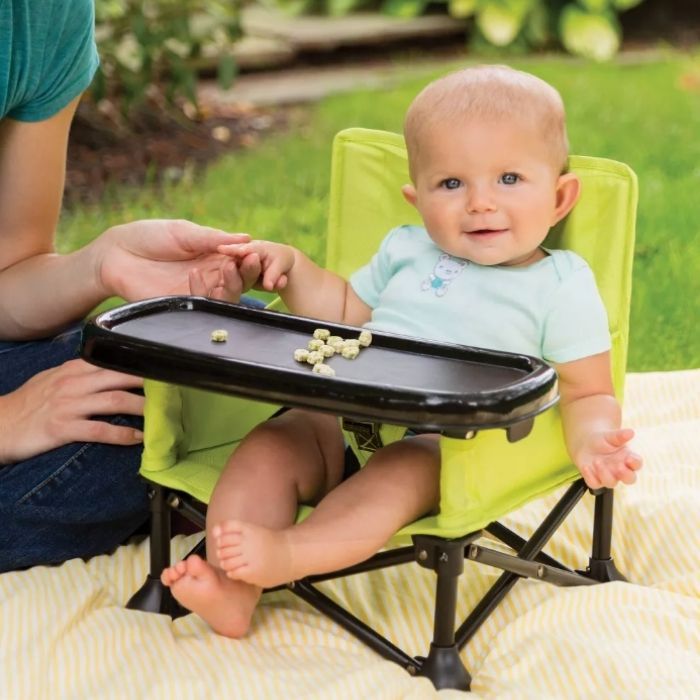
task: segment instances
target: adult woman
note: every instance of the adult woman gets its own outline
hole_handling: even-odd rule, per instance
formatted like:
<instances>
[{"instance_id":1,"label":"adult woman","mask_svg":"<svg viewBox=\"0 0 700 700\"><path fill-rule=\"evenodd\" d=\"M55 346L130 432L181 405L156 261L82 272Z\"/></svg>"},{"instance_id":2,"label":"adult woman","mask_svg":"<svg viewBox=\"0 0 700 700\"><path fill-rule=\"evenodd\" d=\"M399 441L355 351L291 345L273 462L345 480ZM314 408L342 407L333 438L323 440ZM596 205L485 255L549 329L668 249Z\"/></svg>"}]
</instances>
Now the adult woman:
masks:
<instances>
[{"instance_id":1,"label":"adult woman","mask_svg":"<svg viewBox=\"0 0 700 700\"><path fill-rule=\"evenodd\" d=\"M0 572L109 551L133 531L145 517L148 508L145 490L137 475L141 439L140 424L143 407L140 379L93 367L76 358L79 329L75 324L100 301L115 294L129 300L189 291L230 298L237 298L245 284L235 267L216 253L217 244L242 238L184 221L141 221L110 228L81 250L64 256L53 252L53 239L63 190L68 132L81 92L89 85L98 62L93 35L94 20L92 0L6 0L0 4L0 523ZM252 268L241 273L250 281L258 276Z\"/></svg>"}]
</instances>

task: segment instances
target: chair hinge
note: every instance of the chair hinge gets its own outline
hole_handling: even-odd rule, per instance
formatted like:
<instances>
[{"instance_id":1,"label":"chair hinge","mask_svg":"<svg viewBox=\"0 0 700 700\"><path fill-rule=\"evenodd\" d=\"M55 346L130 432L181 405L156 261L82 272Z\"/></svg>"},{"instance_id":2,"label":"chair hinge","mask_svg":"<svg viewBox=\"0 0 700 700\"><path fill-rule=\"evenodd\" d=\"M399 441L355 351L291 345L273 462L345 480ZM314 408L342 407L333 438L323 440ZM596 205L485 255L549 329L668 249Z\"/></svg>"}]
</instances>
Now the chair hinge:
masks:
<instances>
[{"instance_id":1,"label":"chair hinge","mask_svg":"<svg viewBox=\"0 0 700 700\"><path fill-rule=\"evenodd\" d=\"M361 450L373 452L382 448L383 444L379 430L379 424L370 422L360 421L343 417L342 422L343 429L353 433L357 442L357 447Z\"/></svg>"}]
</instances>

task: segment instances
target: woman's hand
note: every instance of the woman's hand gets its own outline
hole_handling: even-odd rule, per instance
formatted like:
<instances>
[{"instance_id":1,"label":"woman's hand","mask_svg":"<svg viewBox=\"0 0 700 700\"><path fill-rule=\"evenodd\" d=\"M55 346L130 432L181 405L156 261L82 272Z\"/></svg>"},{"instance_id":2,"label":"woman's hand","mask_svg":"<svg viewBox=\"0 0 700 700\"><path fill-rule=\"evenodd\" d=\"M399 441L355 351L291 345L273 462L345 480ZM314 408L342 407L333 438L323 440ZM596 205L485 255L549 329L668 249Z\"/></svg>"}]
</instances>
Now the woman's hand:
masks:
<instances>
[{"instance_id":1,"label":"woman's hand","mask_svg":"<svg viewBox=\"0 0 700 700\"><path fill-rule=\"evenodd\" d=\"M0 397L0 465L20 461L72 442L98 442L119 445L134 445L142 441L143 433L130 427L113 425L92 416L118 414L143 415L144 397L127 390L143 386L141 378L99 368L77 359L37 374L15 391Z\"/></svg>"},{"instance_id":2,"label":"woman's hand","mask_svg":"<svg viewBox=\"0 0 700 700\"><path fill-rule=\"evenodd\" d=\"M216 249L222 244L247 242L250 236L240 233L233 234L181 220L143 220L117 226L109 229L91 244L95 253L96 273L106 296L118 295L130 301L158 296L194 293L235 301L257 280L259 270L253 264L240 269Z\"/></svg>"},{"instance_id":3,"label":"woman's hand","mask_svg":"<svg viewBox=\"0 0 700 700\"><path fill-rule=\"evenodd\" d=\"M203 274L198 268L193 269L189 275L190 294L235 302L239 300L240 296L255 285L261 273L260 259L257 255L251 254L237 264L227 257L222 261L220 271L220 279L217 285L213 287L208 286Z\"/></svg>"}]
</instances>

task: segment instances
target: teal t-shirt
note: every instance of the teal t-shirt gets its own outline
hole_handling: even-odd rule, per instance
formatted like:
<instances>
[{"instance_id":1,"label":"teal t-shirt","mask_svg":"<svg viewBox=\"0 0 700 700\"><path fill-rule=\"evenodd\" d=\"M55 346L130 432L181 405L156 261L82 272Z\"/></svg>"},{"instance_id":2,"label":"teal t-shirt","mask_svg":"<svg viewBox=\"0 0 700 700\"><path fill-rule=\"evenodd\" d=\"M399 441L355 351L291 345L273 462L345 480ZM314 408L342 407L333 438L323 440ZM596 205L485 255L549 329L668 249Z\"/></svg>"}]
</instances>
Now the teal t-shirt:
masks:
<instances>
[{"instance_id":1,"label":"teal t-shirt","mask_svg":"<svg viewBox=\"0 0 700 700\"><path fill-rule=\"evenodd\" d=\"M21 121L34 122L46 119L57 113L89 86L99 62L94 39L94 0L0 0L0 119L7 117Z\"/></svg>"},{"instance_id":2,"label":"teal t-shirt","mask_svg":"<svg viewBox=\"0 0 700 700\"><path fill-rule=\"evenodd\" d=\"M606 312L590 267L579 255L567 250L548 250L548 256L526 267L484 266L448 255L436 246L421 226L401 226L389 232L371 261L351 276L350 283L357 294L373 311L367 328L441 341L531 355L556 363L568 362L609 350L611 345Z\"/></svg>"}]
</instances>

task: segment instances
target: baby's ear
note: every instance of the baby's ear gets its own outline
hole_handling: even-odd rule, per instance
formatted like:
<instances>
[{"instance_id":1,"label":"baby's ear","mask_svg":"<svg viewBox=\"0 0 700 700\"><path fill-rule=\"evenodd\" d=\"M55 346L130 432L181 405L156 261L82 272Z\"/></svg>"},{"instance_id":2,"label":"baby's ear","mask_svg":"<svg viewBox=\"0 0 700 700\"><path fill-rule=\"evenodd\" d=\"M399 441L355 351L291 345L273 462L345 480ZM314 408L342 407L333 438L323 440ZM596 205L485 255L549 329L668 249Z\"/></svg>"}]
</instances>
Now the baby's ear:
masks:
<instances>
[{"instance_id":1,"label":"baby's ear","mask_svg":"<svg viewBox=\"0 0 700 700\"><path fill-rule=\"evenodd\" d=\"M551 226L553 226L564 218L571 210L578 200L581 192L581 182L579 178L576 174L569 172L559 176L556 186L556 201Z\"/></svg>"},{"instance_id":2,"label":"baby's ear","mask_svg":"<svg viewBox=\"0 0 700 700\"><path fill-rule=\"evenodd\" d=\"M411 205L415 207L417 199L417 194L414 186L410 184L402 185L401 191L406 201Z\"/></svg>"}]
</instances>

